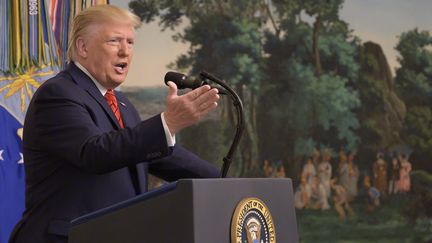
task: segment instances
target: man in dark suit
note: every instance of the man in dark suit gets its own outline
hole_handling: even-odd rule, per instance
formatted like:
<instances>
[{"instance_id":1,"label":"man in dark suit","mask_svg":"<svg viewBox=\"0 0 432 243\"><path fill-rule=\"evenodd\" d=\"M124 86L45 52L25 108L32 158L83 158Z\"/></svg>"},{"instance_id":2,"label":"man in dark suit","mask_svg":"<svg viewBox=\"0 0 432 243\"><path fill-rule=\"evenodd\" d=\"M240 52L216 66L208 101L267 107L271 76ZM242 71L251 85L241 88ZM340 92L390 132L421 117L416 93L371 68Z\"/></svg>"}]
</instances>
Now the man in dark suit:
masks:
<instances>
[{"instance_id":1,"label":"man in dark suit","mask_svg":"<svg viewBox=\"0 0 432 243\"><path fill-rule=\"evenodd\" d=\"M219 173L218 169L175 143L175 134L183 128L192 125L216 107L219 97L216 90L205 85L178 97L176 85L170 81L165 112L144 121L140 121L138 114L131 103L119 92L113 91L125 80L131 60L134 40L134 31L140 24L140 18L126 10L108 5L102 5L85 10L75 17L73 24L68 52L70 63L66 69L53 78L45 82L35 93L28 110L24 126L24 154L26 177L26 209L21 220L14 229L10 242L16 243L43 242L67 242L67 234L70 220L91 212L133 197L147 190L147 172L169 181L185 178L218 177Z\"/></svg>"}]
</instances>

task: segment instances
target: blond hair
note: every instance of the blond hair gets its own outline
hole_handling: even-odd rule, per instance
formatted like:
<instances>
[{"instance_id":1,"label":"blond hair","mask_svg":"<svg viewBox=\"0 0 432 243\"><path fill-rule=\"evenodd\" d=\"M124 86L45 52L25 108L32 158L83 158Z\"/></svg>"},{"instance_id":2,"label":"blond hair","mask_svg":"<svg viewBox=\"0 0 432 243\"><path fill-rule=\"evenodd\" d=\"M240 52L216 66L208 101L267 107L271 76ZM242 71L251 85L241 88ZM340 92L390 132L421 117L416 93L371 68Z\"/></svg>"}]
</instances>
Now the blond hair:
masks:
<instances>
[{"instance_id":1,"label":"blond hair","mask_svg":"<svg viewBox=\"0 0 432 243\"><path fill-rule=\"evenodd\" d=\"M69 34L68 48L67 53L69 62L74 61L76 53L76 42L78 38L87 35L91 26L106 23L114 23L131 25L134 29L138 29L141 25L141 22L139 17L133 13L125 9L116 6L110 5L97 5L92 7L91 7L84 10L74 17L71 30Z\"/></svg>"}]
</instances>

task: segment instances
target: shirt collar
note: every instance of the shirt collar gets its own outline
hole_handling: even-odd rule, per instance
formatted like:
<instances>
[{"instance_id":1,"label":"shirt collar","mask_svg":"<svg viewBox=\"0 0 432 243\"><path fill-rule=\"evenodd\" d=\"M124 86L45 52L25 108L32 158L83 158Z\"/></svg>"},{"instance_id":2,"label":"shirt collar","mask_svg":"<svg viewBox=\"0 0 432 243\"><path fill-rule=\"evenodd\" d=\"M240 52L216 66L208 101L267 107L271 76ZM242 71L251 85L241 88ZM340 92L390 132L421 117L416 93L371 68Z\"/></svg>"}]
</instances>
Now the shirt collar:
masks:
<instances>
[{"instance_id":1,"label":"shirt collar","mask_svg":"<svg viewBox=\"0 0 432 243\"><path fill-rule=\"evenodd\" d=\"M74 64L82 71L88 76L90 77L90 78L94 83L103 96L106 94L107 90L107 89L100 84L88 71L86 68L81 65L78 61L74 61Z\"/></svg>"}]
</instances>

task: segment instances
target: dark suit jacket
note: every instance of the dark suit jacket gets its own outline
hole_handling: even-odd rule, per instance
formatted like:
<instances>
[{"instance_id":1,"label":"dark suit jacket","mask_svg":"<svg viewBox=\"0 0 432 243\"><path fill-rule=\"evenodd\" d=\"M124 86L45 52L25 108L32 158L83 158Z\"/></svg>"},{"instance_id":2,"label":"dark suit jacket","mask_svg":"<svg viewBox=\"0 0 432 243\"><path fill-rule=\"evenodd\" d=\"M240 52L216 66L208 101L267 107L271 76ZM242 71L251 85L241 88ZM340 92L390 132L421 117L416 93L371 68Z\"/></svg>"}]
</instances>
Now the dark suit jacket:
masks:
<instances>
[{"instance_id":1,"label":"dark suit jacket","mask_svg":"<svg viewBox=\"0 0 432 243\"><path fill-rule=\"evenodd\" d=\"M117 97L125 127L121 130L113 113L102 95L90 78L72 63L55 77L47 81L37 90L31 102L25 119L23 145L26 176L26 209L21 220L14 229L10 242L17 243L32 243L67 242L68 222L77 217L130 198L146 191L148 172L169 181L185 178L217 177L219 172L215 167L179 146L168 147L160 115L155 116L145 121L140 121L138 114L133 105L118 91Z\"/></svg>"}]
</instances>

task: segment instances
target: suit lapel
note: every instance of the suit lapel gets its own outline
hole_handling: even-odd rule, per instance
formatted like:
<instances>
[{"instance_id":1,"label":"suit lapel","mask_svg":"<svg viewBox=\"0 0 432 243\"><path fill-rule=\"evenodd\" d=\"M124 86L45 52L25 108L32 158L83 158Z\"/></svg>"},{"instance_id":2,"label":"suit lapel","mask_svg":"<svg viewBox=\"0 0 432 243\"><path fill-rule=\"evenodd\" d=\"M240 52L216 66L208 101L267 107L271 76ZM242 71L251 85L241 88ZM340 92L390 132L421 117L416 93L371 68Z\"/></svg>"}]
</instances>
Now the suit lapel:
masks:
<instances>
[{"instance_id":1,"label":"suit lapel","mask_svg":"<svg viewBox=\"0 0 432 243\"><path fill-rule=\"evenodd\" d=\"M117 129L121 128L114 114L103 96L99 90L90 78L72 62L72 63L69 64L67 69L68 73L72 76L73 80L81 87L88 92L93 99L95 99L104 110L108 117Z\"/></svg>"},{"instance_id":2,"label":"suit lapel","mask_svg":"<svg viewBox=\"0 0 432 243\"><path fill-rule=\"evenodd\" d=\"M117 129L121 129L117 119L103 96L92 80L73 63L70 63L67 69L68 73L72 76L73 80L81 87L88 92L93 99L95 99L104 110L108 117L112 122ZM131 174L131 179L135 188L137 194L147 191L147 167L142 163L129 167L129 171ZM117 100L124 125L127 126L134 126L137 122L131 114L130 111L131 107L128 107L128 103L122 95L116 95Z\"/></svg>"}]
</instances>

